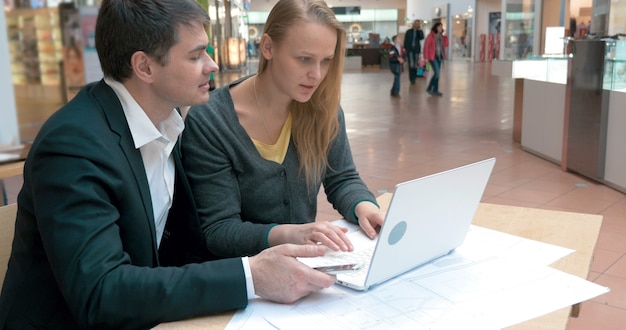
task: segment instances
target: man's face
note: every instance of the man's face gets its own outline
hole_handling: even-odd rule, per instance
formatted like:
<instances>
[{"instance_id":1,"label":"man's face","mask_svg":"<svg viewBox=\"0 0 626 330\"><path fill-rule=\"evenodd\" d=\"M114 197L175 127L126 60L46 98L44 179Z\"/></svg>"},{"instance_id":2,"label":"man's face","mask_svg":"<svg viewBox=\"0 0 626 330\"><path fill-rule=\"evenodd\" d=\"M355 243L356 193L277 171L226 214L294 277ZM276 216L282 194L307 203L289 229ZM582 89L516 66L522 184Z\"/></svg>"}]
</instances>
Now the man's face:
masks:
<instances>
[{"instance_id":1,"label":"man's face","mask_svg":"<svg viewBox=\"0 0 626 330\"><path fill-rule=\"evenodd\" d=\"M178 42L168 51L168 61L166 65L152 65L154 77L153 82L154 93L164 105L167 104L170 109L178 106L195 105L206 103L209 98L209 84L210 74L219 70L217 65L206 52L208 37L201 23L197 22L190 26L180 26L178 32Z\"/></svg>"},{"instance_id":2,"label":"man's face","mask_svg":"<svg viewBox=\"0 0 626 330\"><path fill-rule=\"evenodd\" d=\"M414 21L413 26L414 29L420 29L421 26L420 21L416 21L418 20Z\"/></svg>"}]
</instances>

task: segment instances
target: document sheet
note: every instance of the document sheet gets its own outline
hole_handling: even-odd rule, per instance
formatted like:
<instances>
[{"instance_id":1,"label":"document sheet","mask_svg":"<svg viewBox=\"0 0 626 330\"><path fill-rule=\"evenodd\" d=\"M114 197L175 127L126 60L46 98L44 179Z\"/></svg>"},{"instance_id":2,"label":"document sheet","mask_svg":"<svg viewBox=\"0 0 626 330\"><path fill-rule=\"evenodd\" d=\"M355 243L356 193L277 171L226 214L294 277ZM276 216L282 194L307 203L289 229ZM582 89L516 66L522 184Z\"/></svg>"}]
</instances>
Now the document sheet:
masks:
<instances>
[{"instance_id":1,"label":"document sheet","mask_svg":"<svg viewBox=\"0 0 626 330\"><path fill-rule=\"evenodd\" d=\"M607 288L546 266L573 252L572 250L479 227L472 226L463 245L450 254L364 292L360 292L336 285L306 297L294 304L288 305L272 303L259 298L252 301L246 309L238 311L231 320L227 329L302 329L307 327L323 329L458 329L501 329L595 297L609 291Z\"/></svg>"}]
</instances>

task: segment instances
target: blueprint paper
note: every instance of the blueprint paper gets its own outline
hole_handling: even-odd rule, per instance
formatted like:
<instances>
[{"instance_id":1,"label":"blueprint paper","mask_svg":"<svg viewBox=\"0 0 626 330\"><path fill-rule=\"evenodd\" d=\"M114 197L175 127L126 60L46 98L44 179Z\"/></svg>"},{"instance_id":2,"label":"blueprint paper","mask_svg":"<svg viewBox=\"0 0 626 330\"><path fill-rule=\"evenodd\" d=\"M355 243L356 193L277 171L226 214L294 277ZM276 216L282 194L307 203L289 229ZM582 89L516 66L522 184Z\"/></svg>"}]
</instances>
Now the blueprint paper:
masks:
<instances>
[{"instance_id":1,"label":"blueprint paper","mask_svg":"<svg viewBox=\"0 0 626 330\"><path fill-rule=\"evenodd\" d=\"M236 314L227 329L391 329L501 329L548 313L594 297L609 289L545 266L516 265L501 259L494 259L465 268L423 276L409 273L365 292L356 291L336 286L311 295L292 305L273 304L259 299L251 302L247 309Z\"/></svg>"},{"instance_id":2,"label":"blueprint paper","mask_svg":"<svg viewBox=\"0 0 626 330\"><path fill-rule=\"evenodd\" d=\"M259 299L252 300L245 310L238 311L233 317L227 329L402 329L498 329L510 326L592 298L609 291L610 289L546 266L573 252L572 250L479 227L472 226L463 245L450 254L364 292L360 292L336 285L306 297L291 305L276 304Z\"/></svg>"},{"instance_id":3,"label":"blueprint paper","mask_svg":"<svg viewBox=\"0 0 626 330\"><path fill-rule=\"evenodd\" d=\"M480 258L480 256L487 257L498 257L520 263L526 263L540 265L549 265L574 252L574 250L546 243L528 239L513 235L477 226L471 225L465 241L457 250L467 255L470 254Z\"/></svg>"}]
</instances>

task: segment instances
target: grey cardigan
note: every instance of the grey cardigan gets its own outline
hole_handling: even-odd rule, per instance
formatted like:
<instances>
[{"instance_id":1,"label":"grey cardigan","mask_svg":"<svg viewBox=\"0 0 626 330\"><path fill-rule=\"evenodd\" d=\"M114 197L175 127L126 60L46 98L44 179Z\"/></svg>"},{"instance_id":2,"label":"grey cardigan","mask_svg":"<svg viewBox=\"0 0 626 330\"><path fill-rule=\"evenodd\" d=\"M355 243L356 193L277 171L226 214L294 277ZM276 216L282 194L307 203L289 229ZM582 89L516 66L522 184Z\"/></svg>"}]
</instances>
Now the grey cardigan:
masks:
<instances>
[{"instance_id":1,"label":"grey cardigan","mask_svg":"<svg viewBox=\"0 0 626 330\"><path fill-rule=\"evenodd\" d=\"M239 123L229 88L248 78L243 78L213 92L208 103L200 106L192 107L187 115L182 140L183 164L190 182L201 220L201 226L208 247L216 256L227 257L253 255L268 247L268 232L274 224L298 224L315 222L317 208L317 196L322 183L330 203L348 220L357 222L354 210L356 204L365 200L375 203L375 198L360 178L353 161L346 133L343 111L339 111L339 134L332 143L329 152L329 166L322 180L308 190L304 176L300 173L297 152L292 140L289 145L282 165L262 158L246 131Z\"/></svg>"}]
</instances>

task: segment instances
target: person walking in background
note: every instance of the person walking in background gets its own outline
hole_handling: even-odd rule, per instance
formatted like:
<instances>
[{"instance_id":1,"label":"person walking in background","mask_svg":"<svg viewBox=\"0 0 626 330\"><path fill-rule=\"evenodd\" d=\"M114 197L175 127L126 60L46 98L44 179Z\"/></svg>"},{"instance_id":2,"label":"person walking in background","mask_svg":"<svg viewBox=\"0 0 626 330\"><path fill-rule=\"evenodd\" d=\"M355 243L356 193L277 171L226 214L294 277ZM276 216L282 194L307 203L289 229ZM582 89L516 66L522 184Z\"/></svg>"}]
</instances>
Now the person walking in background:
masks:
<instances>
[{"instance_id":1,"label":"person walking in background","mask_svg":"<svg viewBox=\"0 0 626 330\"><path fill-rule=\"evenodd\" d=\"M518 50L517 59L522 59L526 57L526 53L528 44L528 35L526 31L525 26L523 22L522 23L521 21L519 26L520 30L517 41Z\"/></svg>"},{"instance_id":2,"label":"person walking in background","mask_svg":"<svg viewBox=\"0 0 626 330\"><path fill-rule=\"evenodd\" d=\"M426 38L424 48L424 56L426 60L428 60L433 71L431 79L427 88L427 92L431 95L438 96L442 96L443 94L439 92L439 81L441 68L443 61L446 56L446 49L448 46L448 40L447 36L443 35L444 30L442 23L439 22L434 24L429 34Z\"/></svg>"},{"instance_id":3,"label":"person walking in background","mask_svg":"<svg viewBox=\"0 0 626 330\"><path fill-rule=\"evenodd\" d=\"M391 97L400 97L400 89L401 81L400 77L403 70L403 65L405 61L406 57L406 52L402 46L399 42L399 38L396 34L392 38L394 44L389 50L389 67L394 77L391 93Z\"/></svg>"},{"instance_id":4,"label":"person walking in background","mask_svg":"<svg viewBox=\"0 0 626 330\"><path fill-rule=\"evenodd\" d=\"M341 86L346 38L344 27L323 0L279 0L270 12L261 41L258 73L235 81L212 92L208 104L192 107L187 116L182 141L183 162L197 205L207 245L212 253L221 257L253 255L279 244L290 243L324 246L331 250L352 251L352 245L342 228L327 221L316 221L318 195L323 184L327 199L345 219L359 225L369 237L374 238L384 219L384 214L378 207L374 196L361 179L353 161L340 102Z\"/></svg>"},{"instance_id":5,"label":"person walking in background","mask_svg":"<svg viewBox=\"0 0 626 330\"><path fill-rule=\"evenodd\" d=\"M424 34L421 28L421 24L420 20L415 20L413 24L411 29L407 30L404 39L404 47L407 53L408 64L409 70L409 77L411 85L414 85L418 75L417 73L419 65L418 62L421 51L421 42L424 38Z\"/></svg>"}]
</instances>

